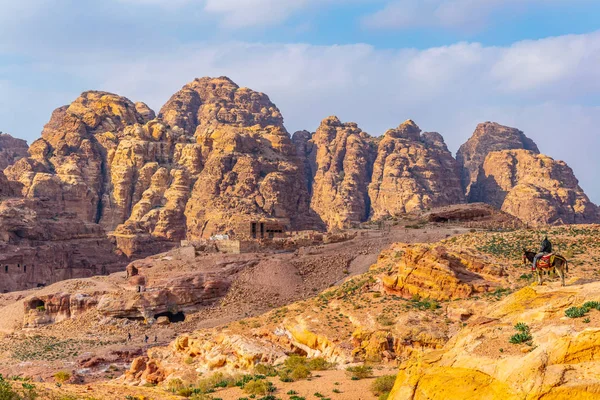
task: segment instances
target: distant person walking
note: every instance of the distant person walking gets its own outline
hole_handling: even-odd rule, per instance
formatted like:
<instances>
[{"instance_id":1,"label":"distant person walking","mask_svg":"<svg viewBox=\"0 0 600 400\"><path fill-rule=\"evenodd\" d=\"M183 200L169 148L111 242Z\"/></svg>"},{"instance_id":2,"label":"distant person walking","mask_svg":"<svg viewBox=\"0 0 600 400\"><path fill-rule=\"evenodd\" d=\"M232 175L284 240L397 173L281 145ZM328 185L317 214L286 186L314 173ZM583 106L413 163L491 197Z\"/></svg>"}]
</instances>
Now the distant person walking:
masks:
<instances>
[{"instance_id":1,"label":"distant person walking","mask_svg":"<svg viewBox=\"0 0 600 400\"><path fill-rule=\"evenodd\" d=\"M144 342L147 343L148 343L149 338L148 335L145 335L144 338Z\"/></svg>"},{"instance_id":2,"label":"distant person walking","mask_svg":"<svg viewBox=\"0 0 600 400\"><path fill-rule=\"evenodd\" d=\"M157 343L158 339L157 335L155 333L154 342Z\"/></svg>"},{"instance_id":3,"label":"distant person walking","mask_svg":"<svg viewBox=\"0 0 600 400\"><path fill-rule=\"evenodd\" d=\"M128 336L127 341L130 342L132 338L132 337L131 333L128 333Z\"/></svg>"}]
</instances>

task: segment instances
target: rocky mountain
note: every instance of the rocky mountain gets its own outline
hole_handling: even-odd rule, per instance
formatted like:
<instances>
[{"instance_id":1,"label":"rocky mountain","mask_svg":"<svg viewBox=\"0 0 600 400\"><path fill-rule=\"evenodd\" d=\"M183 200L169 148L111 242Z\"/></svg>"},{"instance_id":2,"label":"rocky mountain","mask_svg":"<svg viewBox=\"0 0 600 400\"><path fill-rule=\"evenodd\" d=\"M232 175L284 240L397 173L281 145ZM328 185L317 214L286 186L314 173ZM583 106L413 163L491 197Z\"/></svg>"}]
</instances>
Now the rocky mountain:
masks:
<instances>
[{"instance_id":1,"label":"rocky mountain","mask_svg":"<svg viewBox=\"0 0 600 400\"><path fill-rule=\"evenodd\" d=\"M311 208L316 211L329 228L347 228L371 218L377 219L438 206L463 203L464 197L461 187L459 168L439 133L423 133L413 121L407 121L395 129L388 130L382 138L375 138L362 131L355 123L343 123L336 117L329 117L322 122L316 133L312 135L305 131L296 133L293 140L300 154L305 154L305 169L309 170L308 177L311 196Z\"/></svg>"},{"instance_id":2,"label":"rocky mountain","mask_svg":"<svg viewBox=\"0 0 600 400\"><path fill-rule=\"evenodd\" d=\"M305 147L311 146L306 154L309 165L313 168L310 186L312 190L311 208L319 215L329 228L345 228L368 219L370 211L370 200L367 192L371 176L374 154L373 140L354 123L343 123L336 117L329 117L323 121L309 142ZM301 139L296 135L297 144Z\"/></svg>"},{"instance_id":3,"label":"rocky mountain","mask_svg":"<svg viewBox=\"0 0 600 400\"><path fill-rule=\"evenodd\" d=\"M395 129L388 130L379 143L376 159L373 168L373 175L369 189L373 217L378 218L400 214L408 212L446 205L464 203L464 198L460 181L460 172L456 161L448 150L441 135L437 133L427 132L422 134L418 126L413 121L408 120Z\"/></svg>"},{"instance_id":4,"label":"rocky mountain","mask_svg":"<svg viewBox=\"0 0 600 400\"><path fill-rule=\"evenodd\" d=\"M476 181L481 167L485 159L490 152L503 150L522 149L529 150L539 155L539 150L536 144L522 132L517 129L508 127L492 122L487 122L479 124L470 139L459 148L456 155L456 159L462 171L462 183L467 197L470 195L471 187Z\"/></svg>"},{"instance_id":5,"label":"rocky mountain","mask_svg":"<svg viewBox=\"0 0 600 400\"><path fill-rule=\"evenodd\" d=\"M472 138L461 147L454 160L439 133L424 132L410 119L381 137L372 137L353 123L343 123L336 117L325 118L314 134L303 130L289 137L281 113L265 94L240 87L226 77L197 79L181 88L156 114L148 106L111 93L87 91L69 105L55 109L41 136L28 148L24 141L0 134L0 196L5 197L4 238L12 245L31 243L30 232L44 232L44 241L69 239L98 238L103 250L117 257L141 257L173 248L183 239L205 239L218 233L245 238L251 237L253 223L266 222L280 230L302 230L345 229L364 222L435 207L479 201L488 203L531 224L584 223L600 222L598 210L584 194L567 165L540 155L535 143L518 130L487 122L478 126ZM24 226L14 223L14 212L20 208L23 213L34 215ZM45 284L49 279L27 279L28 284ZM70 261L61 264L61 268L70 269Z\"/></svg>"},{"instance_id":6,"label":"rocky mountain","mask_svg":"<svg viewBox=\"0 0 600 400\"><path fill-rule=\"evenodd\" d=\"M526 150L507 150L489 153L481 168L477 181L472 185L470 197L473 201L486 202L533 225L597 223L600 218L598 207L592 203L579 186L572 170L563 162Z\"/></svg>"},{"instance_id":7,"label":"rocky mountain","mask_svg":"<svg viewBox=\"0 0 600 400\"><path fill-rule=\"evenodd\" d=\"M7 166L12 164L19 159L27 156L28 145L24 140L13 138L11 135L2 133L0 131L0 171L4 170Z\"/></svg>"}]
</instances>

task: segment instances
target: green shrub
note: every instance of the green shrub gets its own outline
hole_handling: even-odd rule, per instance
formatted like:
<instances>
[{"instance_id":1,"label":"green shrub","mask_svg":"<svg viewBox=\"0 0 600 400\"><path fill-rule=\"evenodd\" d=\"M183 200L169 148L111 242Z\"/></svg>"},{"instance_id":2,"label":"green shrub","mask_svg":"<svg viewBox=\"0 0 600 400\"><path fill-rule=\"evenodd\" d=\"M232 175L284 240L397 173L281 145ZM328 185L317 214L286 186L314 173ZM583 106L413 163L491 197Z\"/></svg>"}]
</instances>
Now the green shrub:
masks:
<instances>
[{"instance_id":1,"label":"green shrub","mask_svg":"<svg viewBox=\"0 0 600 400\"><path fill-rule=\"evenodd\" d=\"M70 373L69 373L65 371L60 371L56 373L55 372L54 377L55 381L61 384L67 382L71 377Z\"/></svg>"},{"instance_id":2,"label":"green shrub","mask_svg":"<svg viewBox=\"0 0 600 400\"><path fill-rule=\"evenodd\" d=\"M578 318L583 317L587 312L589 310L583 307L572 307L570 308L569 308L565 311L565 315L570 318Z\"/></svg>"},{"instance_id":3,"label":"green shrub","mask_svg":"<svg viewBox=\"0 0 600 400\"><path fill-rule=\"evenodd\" d=\"M532 340L532 336L527 332L520 332L510 337L509 342L513 344L518 344L528 342Z\"/></svg>"},{"instance_id":4,"label":"green shrub","mask_svg":"<svg viewBox=\"0 0 600 400\"><path fill-rule=\"evenodd\" d=\"M185 387L178 390L176 391L177 395L188 398L192 396L194 393L194 389L193 389L189 387Z\"/></svg>"},{"instance_id":5,"label":"green shrub","mask_svg":"<svg viewBox=\"0 0 600 400\"><path fill-rule=\"evenodd\" d=\"M297 365L295 368L290 371L289 376L295 381L308 378L311 374L310 370L309 369L306 365Z\"/></svg>"},{"instance_id":6,"label":"green shrub","mask_svg":"<svg viewBox=\"0 0 600 400\"><path fill-rule=\"evenodd\" d=\"M528 333L530 330L529 326L524 323L520 322L513 327L518 331L524 333Z\"/></svg>"},{"instance_id":7,"label":"green shrub","mask_svg":"<svg viewBox=\"0 0 600 400\"><path fill-rule=\"evenodd\" d=\"M346 370L347 372L353 380L358 380L372 377L373 374L372 367L363 365L362 366L348 367Z\"/></svg>"},{"instance_id":8,"label":"green shrub","mask_svg":"<svg viewBox=\"0 0 600 400\"><path fill-rule=\"evenodd\" d=\"M19 396L18 395L12 388L10 384L3 379L0 374L0 400L19 400Z\"/></svg>"},{"instance_id":9,"label":"green shrub","mask_svg":"<svg viewBox=\"0 0 600 400\"><path fill-rule=\"evenodd\" d=\"M596 301L589 301L583 304L583 308L585 308L589 310L592 309L600 310L600 302Z\"/></svg>"},{"instance_id":10,"label":"green shrub","mask_svg":"<svg viewBox=\"0 0 600 400\"><path fill-rule=\"evenodd\" d=\"M293 369L299 365L306 365L307 361L306 357L301 356L294 354L292 355L291 355L285 360L284 365L286 368Z\"/></svg>"},{"instance_id":11,"label":"green shrub","mask_svg":"<svg viewBox=\"0 0 600 400\"><path fill-rule=\"evenodd\" d=\"M378 396L378 400L388 400L389 396L389 393L385 393Z\"/></svg>"},{"instance_id":12,"label":"green shrub","mask_svg":"<svg viewBox=\"0 0 600 400\"><path fill-rule=\"evenodd\" d=\"M182 380L178 378L174 378L176 379L172 379L167 382L167 390L171 392L175 393L185 388L185 386Z\"/></svg>"},{"instance_id":13,"label":"green shrub","mask_svg":"<svg viewBox=\"0 0 600 400\"><path fill-rule=\"evenodd\" d=\"M376 378L371 385L371 391L375 396L379 396L391 392L394 385L396 379L396 375L387 375Z\"/></svg>"},{"instance_id":14,"label":"green shrub","mask_svg":"<svg viewBox=\"0 0 600 400\"><path fill-rule=\"evenodd\" d=\"M261 375L270 376L276 376L277 374L277 370L273 366L266 364L256 364L254 368L254 372Z\"/></svg>"},{"instance_id":15,"label":"green shrub","mask_svg":"<svg viewBox=\"0 0 600 400\"><path fill-rule=\"evenodd\" d=\"M321 357L317 357L309 360L307 366L310 371L322 371L332 369L333 365L325 360L325 359Z\"/></svg>"},{"instance_id":16,"label":"green shrub","mask_svg":"<svg viewBox=\"0 0 600 400\"><path fill-rule=\"evenodd\" d=\"M244 385L243 390L247 393L253 395L266 395L275 391L275 388L271 382L264 380L252 380Z\"/></svg>"}]
</instances>

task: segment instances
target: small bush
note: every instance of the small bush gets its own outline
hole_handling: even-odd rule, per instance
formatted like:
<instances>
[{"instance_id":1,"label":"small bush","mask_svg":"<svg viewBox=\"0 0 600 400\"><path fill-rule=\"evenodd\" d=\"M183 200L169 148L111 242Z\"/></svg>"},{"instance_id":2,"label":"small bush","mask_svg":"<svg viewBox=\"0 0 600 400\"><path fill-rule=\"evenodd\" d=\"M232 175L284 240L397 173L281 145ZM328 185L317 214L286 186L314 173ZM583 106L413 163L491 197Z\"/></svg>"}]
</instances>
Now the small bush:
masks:
<instances>
[{"instance_id":1,"label":"small bush","mask_svg":"<svg viewBox=\"0 0 600 400\"><path fill-rule=\"evenodd\" d=\"M1 375L0 376L0 399L5 400L19 400L19 396L18 395L12 388L10 384L3 379Z\"/></svg>"},{"instance_id":2,"label":"small bush","mask_svg":"<svg viewBox=\"0 0 600 400\"><path fill-rule=\"evenodd\" d=\"M389 396L389 393L383 393L385 394L381 394L378 398L378 400L388 400Z\"/></svg>"},{"instance_id":3,"label":"small bush","mask_svg":"<svg viewBox=\"0 0 600 400\"><path fill-rule=\"evenodd\" d=\"M321 357L317 357L309 360L307 366L310 371L322 371L327 370L332 368L332 364L326 361L325 359Z\"/></svg>"},{"instance_id":4,"label":"small bush","mask_svg":"<svg viewBox=\"0 0 600 400\"><path fill-rule=\"evenodd\" d=\"M275 388L271 382L264 380L252 380L244 385L243 390L247 393L253 395L266 395L275 391Z\"/></svg>"},{"instance_id":5,"label":"small bush","mask_svg":"<svg viewBox=\"0 0 600 400\"><path fill-rule=\"evenodd\" d=\"M54 377L55 381L61 384L66 382L71 378L71 374L65 371L60 371L56 373L55 372Z\"/></svg>"},{"instance_id":6,"label":"small bush","mask_svg":"<svg viewBox=\"0 0 600 400\"><path fill-rule=\"evenodd\" d=\"M172 379L167 382L167 390L171 392L175 393L185 388L185 386L182 380L178 378L174 379Z\"/></svg>"},{"instance_id":7,"label":"small bush","mask_svg":"<svg viewBox=\"0 0 600 400\"><path fill-rule=\"evenodd\" d=\"M293 369L299 365L306 365L307 361L306 357L301 356L294 354L292 355L291 355L285 360L284 365L287 368Z\"/></svg>"},{"instance_id":8,"label":"small bush","mask_svg":"<svg viewBox=\"0 0 600 400\"><path fill-rule=\"evenodd\" d=\"M188 398L192 396L194 393L194 389L193 389L189 387L185 387L187 388L182 388L176 391L177 395Z\"/></svg>"},{"instance_id":9,"label":"small bush","mask_svg":"<svg viewBox=\"0 0 600 400\"><path fill-rule=\"evenodd\" d=\"M256 364L254 368L254 372L257 374L268 376L272 377L277 375L277 370L273 366L266 364Z\"/></svg>"},{"instance_id":10,"label":"small bush","mask_svg":"<svg viewBox=\"0 0 600 400\"><path fill-rule=\"evenodd\" d=\"M356 380L364 379L372 377L373 374L372 367L363 365L362 366L348 367L346 370L351 377L351 379Z\"/></svg>"},{"instance_id":11,"label":"small bush","mask_svg":"<svg viewBox=\"0 0 600 400\"><path fill-rule=\"evenodd\" d=\"M583 307L571 307L565 311L565 315L570 318L578 318L583 317L587 312L589 310Z\"/></svg>"},{"instance_id":12,"label":"small bush","mask_svg":"<svg viewBox=\"0 0 600 400\"><path fill-rule=\"evenodd\" d=\"M371 385L371 392L376 396L381 396L379 395L390 393L394 385L396 379L396 375L385 375L387 376L382 376L375 379Z\"/></svg>"},{"instance_id":13,"label":"small bush","mask_svg":"<svg viewBox=\"0 0 600 400\"><path fill-rule=\"evenodd\" d=\"M583 308L585 308L589 310L592 309L600 310L600 302L596 301L589 301L583 304Z\"/></svg>"},{"instance_id":14,"label":"small bush","mask_svg":"<svg viewBox=\"0 0 600 400\"><path fill-rule=\"evenodd\" d=\"M532 340L532 336L527 332L520 332L510 337L509 342L513 344L518 344L528 342Z\"/></svg>"},{"instance_id":15,"label":"small bush","mask_svg":"<svg viewBox=\"0 0 600 400\"><path fill-rule=\"evenodd\" d=\"M289 376L295 381L308 378L311 374L310 370L309 369L306 365L298 365L292 370L290 372Z\"/></svg>"},{"instance_id":16,"label":"small bush","mask_svg":"<svg viewBox=\"0 0 600 400\"><path fill-rule=\"evenodd\" d=\"M528 333L530 330L529 326L524 323L520 322L513 327L518 331L524 333Z\"/></svg>"}]
</instances>

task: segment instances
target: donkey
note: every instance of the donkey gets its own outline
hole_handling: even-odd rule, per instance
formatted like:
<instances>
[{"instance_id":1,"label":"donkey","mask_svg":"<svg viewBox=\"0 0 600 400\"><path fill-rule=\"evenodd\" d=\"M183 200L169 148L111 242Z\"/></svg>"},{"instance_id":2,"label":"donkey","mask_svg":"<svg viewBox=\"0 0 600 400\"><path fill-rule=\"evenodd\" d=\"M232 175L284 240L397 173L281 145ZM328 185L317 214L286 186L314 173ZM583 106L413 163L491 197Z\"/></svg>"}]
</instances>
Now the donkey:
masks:
<instances>
[{"instance_id":1,"label":"donkey","mask_svg":"<svg viewBox=\"0 0 600 400\"><path fill-rule=\"evenodd\" d=\"M536 266L536 270L538 278L539 285L543 285L543 273L553 270L558 273L561 279L562 286L565 287L565 276L568 271L568 263L567 259L560 255L556 254L550 258L550 264L547 266L539 266L539 260L538 262L538 266ZM528 261L530 266L531 265L537 252L530 251L523 249L523 261L526 265Z\"/></svg>"}]
</instances>

